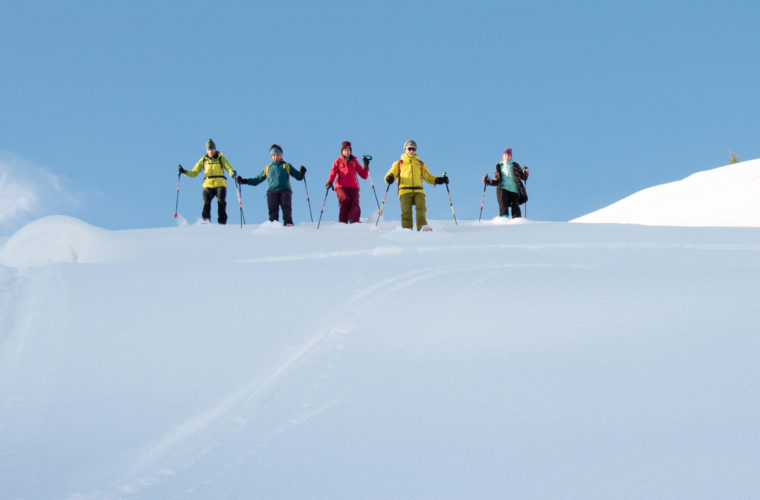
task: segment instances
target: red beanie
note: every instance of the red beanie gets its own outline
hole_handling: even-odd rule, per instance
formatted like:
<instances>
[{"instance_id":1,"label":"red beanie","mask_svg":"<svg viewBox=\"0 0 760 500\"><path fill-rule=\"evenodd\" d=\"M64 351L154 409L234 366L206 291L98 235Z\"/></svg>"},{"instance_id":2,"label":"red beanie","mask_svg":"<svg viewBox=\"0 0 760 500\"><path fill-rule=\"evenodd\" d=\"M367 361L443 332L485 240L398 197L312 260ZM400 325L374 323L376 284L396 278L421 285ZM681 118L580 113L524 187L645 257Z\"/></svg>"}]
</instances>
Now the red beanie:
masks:
<instances>
[{"instance_id":1,"label":"red beanie","mask_svg":"<svg viewBox=\"0 0 760 500\"><path fill-rule=\"evenodd\" d=\"M353 150L350 142L348 141L344 141L342 142L341 151L342 151L345 149Z\"/></svg>"}]
</instances>

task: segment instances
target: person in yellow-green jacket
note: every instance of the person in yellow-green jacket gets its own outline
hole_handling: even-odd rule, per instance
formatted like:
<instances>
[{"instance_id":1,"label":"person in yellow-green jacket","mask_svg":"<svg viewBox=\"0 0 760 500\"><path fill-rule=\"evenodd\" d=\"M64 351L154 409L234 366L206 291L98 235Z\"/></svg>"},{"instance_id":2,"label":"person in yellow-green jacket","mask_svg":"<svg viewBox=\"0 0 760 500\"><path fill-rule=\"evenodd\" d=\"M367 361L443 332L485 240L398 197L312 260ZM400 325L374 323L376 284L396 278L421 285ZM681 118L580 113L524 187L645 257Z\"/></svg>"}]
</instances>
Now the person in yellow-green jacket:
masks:
<instances>
[{"instance_id":1,"label":"person in yellow-green jacket","mask_svg":"<svg viewBox=\"0 0 760 500\"><path fill-rule=\"evenodd\" d=\"M210 221L211 202L216 196L218 204L218 223L223 225L227 223L226 202L226 178L224 174L225 170L230 174L233 179L236 177L236 172L223 154L216 150L216 146L213 140L209 138L206 144L206 153L191 170L187 170L180 166L179 173L187 175L189 177L196 177L203 169L204 175L204 180L202 185L203 193L203 202L202 217L205 223Z\"/></svg>"},{"instance_id":2,"label":"person in yellow-green jacket","mask_svg":"<svg viewBox=\"0 0 760 500\"><path fill-rule=\"evenodd\" d=\"M427 225L426 214L425 193L423 187L423 179L430 184L449 184L448 176L439 177L433 176L416 154L417 146L416 141L408 140L404 145L404 152L399 160L393 163L385 178L386 184L392 184L397 177L399 181L398 189L401 208L401 224L403 228L413 229L412 206L416 206L416 222L418 231Z\"/></svg>"}]
</instances>

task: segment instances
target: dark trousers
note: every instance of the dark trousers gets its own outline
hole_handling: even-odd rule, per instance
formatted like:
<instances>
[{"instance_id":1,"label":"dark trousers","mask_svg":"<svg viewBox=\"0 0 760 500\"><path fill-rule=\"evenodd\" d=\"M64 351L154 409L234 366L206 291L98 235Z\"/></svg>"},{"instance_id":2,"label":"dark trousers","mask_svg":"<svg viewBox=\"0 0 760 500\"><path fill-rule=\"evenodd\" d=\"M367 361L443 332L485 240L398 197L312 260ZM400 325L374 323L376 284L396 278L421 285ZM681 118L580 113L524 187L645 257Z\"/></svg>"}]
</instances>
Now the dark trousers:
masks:
<instances>
[{"instance_id":1,"label":"dark trousers","mask_svg":"<svg viewBox=\"0 0 760 500\"><path fill-rule=\"evenodd\" d=\"M267 191L267 198L270 222L279 220L279 208L282 207L283 219L285 225L293 225L291 200L292 200L292 191L279 190L281 191Z\"/></svg>"},{"instance_id":2,"label":"dark trousers","mask_svg":"<svg viewBox=\"0 0 760 500\"><path fill-rule=\"evenodd\" d=\"M338 199L340 208L339 211L339 222L346 223L355 223L360 221L361 212L359 202L359 188L347 188L337 187L335 189Z\"/></svg>"},{"instance_id":3,"label":"dark trousers","mask_svg":"<svg viewBox=\"0 0 760 500\"><path fill-rule=\"evenodd\" d=\"M219 187L217 188L203 188L203 201L202 218L205 220L210 220L211 202L215 196L218 202L218 224L226 224L227 220L226 205L226 187Z\"/></svg>"},{"instance_id":4,"label":"dark trousers","mask_svg":"<svg viewBox=\"0 0 760 500\"><path fill-rule=\"evenodd\" d=\"M498 205L499 203L500 216L509 216L509 209L511 206L512 212L512 218L521 218L521 211L519 203L519 194L504 189L498 188L497 193Z\"/></svg>"}]
</instances>

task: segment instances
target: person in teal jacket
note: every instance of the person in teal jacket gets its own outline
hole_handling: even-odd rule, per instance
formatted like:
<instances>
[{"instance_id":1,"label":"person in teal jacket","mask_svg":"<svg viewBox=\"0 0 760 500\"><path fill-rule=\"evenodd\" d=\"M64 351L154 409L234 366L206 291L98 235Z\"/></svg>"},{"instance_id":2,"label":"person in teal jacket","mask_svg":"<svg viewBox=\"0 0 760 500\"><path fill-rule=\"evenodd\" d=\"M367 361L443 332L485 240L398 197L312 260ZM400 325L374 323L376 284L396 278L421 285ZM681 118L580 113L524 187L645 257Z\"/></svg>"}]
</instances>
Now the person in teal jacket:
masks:
<instances>
[{"instance_id":1,"label":"person in teal jacket","mask_svg":"<svg viewBox=\"0 0 760 500\"><path fill-rule=\"evenodd\" d=\"M494 179L489 179L487 173L483 179L484 183L488 185L497 186L497 198L501 217L509 217L509 211L511 207L512 218L521 218L521 212L520 205L527 201L527 195L523 181L528 179L529 173L527 166L523 168L516 162L512 161L512 148L506 148L503 153L501 162L496 165Z\"/></svg>"},{"instance_id":2,"label":"person in teal jacket","mask_svg":"<svg viewBox=\"0 0 760 500\"><path fill-rule=\"evenodd\" d=\"M306 167L302 165L298 170L283 160L283 151L279 145L273 144L270 148L270 155L271 161L257 177L245 179L239 175L236 179L239 184L247 184L255 186L266 180L268 181L267 199L270 221L279 221L279 209L282 208L284 226L293 226L292 211L292 192L290 181L291 176L298 180L303 180L306 172Z\"/></svg>"}]
</instances>

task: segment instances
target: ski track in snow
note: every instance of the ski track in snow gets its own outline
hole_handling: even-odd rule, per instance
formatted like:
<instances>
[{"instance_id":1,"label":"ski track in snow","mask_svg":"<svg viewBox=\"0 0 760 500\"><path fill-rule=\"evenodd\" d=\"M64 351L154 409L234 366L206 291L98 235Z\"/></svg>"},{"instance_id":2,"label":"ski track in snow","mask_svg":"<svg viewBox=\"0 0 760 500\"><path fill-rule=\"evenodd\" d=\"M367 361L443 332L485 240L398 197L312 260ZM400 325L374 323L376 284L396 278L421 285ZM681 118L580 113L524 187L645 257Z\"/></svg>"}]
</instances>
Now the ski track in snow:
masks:
<instances>
[{"instance_id":1,"label":"ski track in snow","mask_svg":"<svg viewBox=\"0 0 760 500\"><path fill-rule=\"evenodd\" d=\"M430 267L411 272L402 272L363 289L348 300L335 306L315 330L315 334L296 351L284 360L263 379L257 379L211 408L179 424L160 440L145 447L129 473L108 493L100 492L89 497L94 498L138 494L143 490L177 474L179 470L190 468L216 449L216 444L225 436L244 431L260 411L300 368L309 363L320 363L323 369L330 371L330 359L336 351L341 351L341 338L351 335L363 309L362 302L370 297L377 301L397 295L407 288L425 280L447 274L521 267L553 267L547 264L469 264L446 268ZM334 395L328 402L312 408L310 403L297 405L290 417L283 416L282 422L263 436L258 447L248 451L247 456L254 455L276 438L296 426L303 424L326 411L338 401ZM247 469L242 462L235 465L239 475ZM355 255L355 252L333 252L331 256ZM338 325L332 318L342 315ZM304 259L314 258L309 253Z\"/></svg>"}]
</instances>

